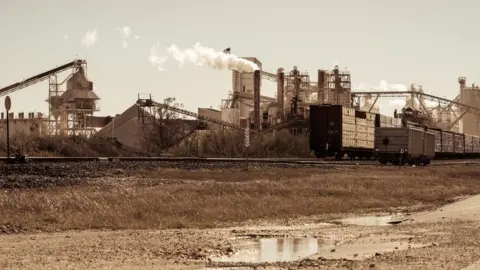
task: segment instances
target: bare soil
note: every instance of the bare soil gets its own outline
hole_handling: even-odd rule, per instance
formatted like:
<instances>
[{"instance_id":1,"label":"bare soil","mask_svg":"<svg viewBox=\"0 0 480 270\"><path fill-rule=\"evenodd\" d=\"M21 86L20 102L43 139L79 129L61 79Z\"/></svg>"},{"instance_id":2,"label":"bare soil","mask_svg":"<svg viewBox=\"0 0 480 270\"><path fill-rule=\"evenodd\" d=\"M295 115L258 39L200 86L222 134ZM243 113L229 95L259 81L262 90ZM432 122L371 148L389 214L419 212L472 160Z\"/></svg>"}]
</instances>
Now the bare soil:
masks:
<instances>
[{"instance_id":1,"label":"bare soil","mask_svg":"<svg viewBox=\"0 0 480 270\"><path fill-rule=\"evenodd\" d=\"M52 186L37 188L10 188L0 190L0 269L10 269L199 269L240 266L270 269L460 269L474 263L480 254L480 222L474 218L467 218L476 214L478 201L474 198L433 211L436 207L455 202L464 197L480 193L480 171L478 167L457 165L448 167L414 168L374 167L349 167L253 170L245 172L236 169L187 171L175 169L139 170L133 177L133 169L107 170L103 176L80 179L72 185ZM339 239L333 248L299 261L263 264L229 263L215 263L210 259L238 251L242 243L260 237L275 237L280 236L313 237ZM343 216L403 211L411 219L396 225L378 227L324 223ZM459 209L471 209L463 215L455 215Z\"/></svg>"}]
</instances>

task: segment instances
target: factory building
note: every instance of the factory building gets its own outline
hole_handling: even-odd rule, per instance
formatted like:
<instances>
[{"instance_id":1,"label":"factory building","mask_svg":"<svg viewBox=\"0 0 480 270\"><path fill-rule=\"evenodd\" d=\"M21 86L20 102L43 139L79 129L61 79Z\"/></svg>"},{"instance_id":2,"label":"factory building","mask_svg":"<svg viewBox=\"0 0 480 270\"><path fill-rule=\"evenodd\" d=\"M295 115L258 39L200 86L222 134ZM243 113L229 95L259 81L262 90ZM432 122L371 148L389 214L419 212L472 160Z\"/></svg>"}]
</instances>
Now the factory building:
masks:
<instances>
[{"instance_id":1,"label":"factory building","mask_svg":"<svg viewBox=\"0 0 480 270\"><path fill-rule=\"evenodd\" d=\"M424 93L421 87L411 89L402 93L398 92L351 92L351 73L336 66L330 70L318 69L314 77L295 66L289 70L278 68L275 74L263 70L262 63L257 57L241 57L258 65L258 70L247 72L232 71L232 83L227 99L223 99L219 110L208 108L199 108L197 113L154 102L151 98L143 99L138 98L137 102L115 117L93 115L99 110L97 103L100 98L94 91L93 82L87 77L85 60L75 60L71 62L0 89L0 97L45 80L49 82L48 100L49 108L47 117L30 113L25 118L23 114L12 115L10 125L11 135L22 134L39 136L48 135L76 135L114 137L127 148L141 149L148 126L166 123L159 114L163 110L198 119L194 120L176 119L183 122L180 126L195 129L221 130L226 129L241 129L249 123L250 128L258 132L266 132L281 128L300 130L307 127L306 123L309 118L309 109L311 104L337 104L362 110L378 113L377 98L382 97L401 97L406 98L407 107L413 108L412 120L456 132L463 126L463 132L472 135L480 135L480 125L479 121L480 109L469 109L465 106L480 107L480 88L474 85L467 87L465 78L459 78L460 88L460 97L453 102ZM277 83L276 97L262 96L262 82L263 78ZM5 135L5 115L0 120L0 137ZM64 80L57 80L57 74L68 70L72 70ZM439 106L427 107L426 101L438 102ZM183 129L180 134L191 134ZM459 119L463 116L463 125ZM364 98L363 104L359 101Z\"/></svg>"},{"instance_id":2,"label":"factory building","mask_svg":"<svg viewBox=\"0 0 480 270\"><path fill-rule=\"evenodd\" d=\"M460 88L460 103L472 106L480 109L480 90L479 86L474 84L470 88L466 84L466 77L460 77L458 81ZM480 136L480 116L475 114L468 112L463 116L463 133L473 135Z\"/></svg>"},{"instance_id":3,"label":"factory building","mask_svg":"<svg viewBox=\"0 0 480 270\"><path fill-rule=\"evenodd\" d=\"M221 121L222 119L223 114L223 110L221 111L210 108L198 108L198 115L209 118L214 119ZM222 126L219 124L214 123L210 122L207 122L203 124L205 124L207 129L213 130L217 130L222 129ZM235 123L235 121L232 121L232 123Z\"/></svg>"},{"instance_id":4,"label":"factory building","mask_svg":"<svg viewBox=\"0 0 480 270\"><path fill-rule=\"evenodd\" d=\"M48 128L42 113L29 112L26 118L23 112L16 114L13 112L9 112L9 130L10 136L43 136L48 134ZM6 113L2 112L0 115L0 138L5 138L7 130L6 129Z\"/></svg>"}]
</instances>

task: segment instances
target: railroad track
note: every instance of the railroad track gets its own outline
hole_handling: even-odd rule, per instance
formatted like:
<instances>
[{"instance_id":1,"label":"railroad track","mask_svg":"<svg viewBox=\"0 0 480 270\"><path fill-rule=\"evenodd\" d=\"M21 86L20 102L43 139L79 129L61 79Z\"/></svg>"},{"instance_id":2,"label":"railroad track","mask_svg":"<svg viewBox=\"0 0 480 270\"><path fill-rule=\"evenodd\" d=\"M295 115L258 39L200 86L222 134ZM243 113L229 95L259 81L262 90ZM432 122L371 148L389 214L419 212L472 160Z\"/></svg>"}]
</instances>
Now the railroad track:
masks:
<instances>
[{"instance_id":1,"label":"railroad track","mask_svg":"<svg viewBox=\"0 0 480 270\"><path fill-rule=\"evenodd\" d=\"M316 165L356 165L379 165L378 161L370 160L322 160L314 158L248 158L248 160L245 158L211 158L189 157L181 157L162 156L158 157L28 157L29 162L40 163L51 163L82 162L163 162L181 162L204 163L244 163L248 162L255 163L295 164ZM480 159L475 160L465 159L457 159L455 160L433 160L430 165L445 165L466 164L470 163L475 164L480 164ZM4 157L0 157L0 161L6 162L8 158Z\"/></svg>"}]
</instances>

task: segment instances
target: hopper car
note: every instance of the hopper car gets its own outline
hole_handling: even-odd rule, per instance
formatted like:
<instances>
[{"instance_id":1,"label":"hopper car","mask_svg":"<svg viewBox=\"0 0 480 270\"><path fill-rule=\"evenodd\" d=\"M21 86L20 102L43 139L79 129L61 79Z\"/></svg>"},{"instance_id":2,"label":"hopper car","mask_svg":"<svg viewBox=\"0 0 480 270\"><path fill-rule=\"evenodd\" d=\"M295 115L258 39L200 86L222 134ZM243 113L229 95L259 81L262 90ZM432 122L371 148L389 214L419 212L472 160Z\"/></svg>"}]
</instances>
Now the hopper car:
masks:
<instances>
[{"instance_id":1,"label":"hopper car","mask_svg":"<svg viewBox=\"0 0 480 270\"><path fill-rule=\"evenodd\" d=\"M413 123L404 122L400 119L379 114L370 113L339 105L321 104L323 105L310 105L309 138L310 149L318 158L333 157L340 159L347 157L351 159L375 159L384 164L388 162L395 164L429 164L432 159L447 159L480 158L480 137L423 126Z\"/></svg>"}]
</instances>

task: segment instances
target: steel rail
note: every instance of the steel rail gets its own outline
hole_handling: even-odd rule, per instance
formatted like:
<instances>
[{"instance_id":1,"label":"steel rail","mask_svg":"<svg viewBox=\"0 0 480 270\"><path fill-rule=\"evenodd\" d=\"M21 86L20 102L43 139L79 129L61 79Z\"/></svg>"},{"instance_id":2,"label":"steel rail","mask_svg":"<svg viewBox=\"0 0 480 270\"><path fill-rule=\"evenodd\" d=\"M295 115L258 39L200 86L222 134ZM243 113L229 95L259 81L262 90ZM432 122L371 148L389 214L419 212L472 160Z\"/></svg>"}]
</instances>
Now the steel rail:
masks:
<instances>
[{"instance_id":1,"label":"steel rail","mask_svg":"<svg viewBox=\"0 0 480 270\"><path fill-rule=\"evenodd\" d=\"M308 165L380 165L378 161L372 160L321 160L313 158L250 158L247 160L244 158L212 158L190 157L182 157L160 156L158 157L28 157L28 161L34 163L46 163L91 162L172 162L188 162L211 163L243 163L247 162L252 163L289 164ZM432 160L430 165L444 165L467 164L480 164L480 159L439 159L437 160ZM0 157L0 161L5 161L9 160L5 157Z\"/></svg>"}]
</instances>

